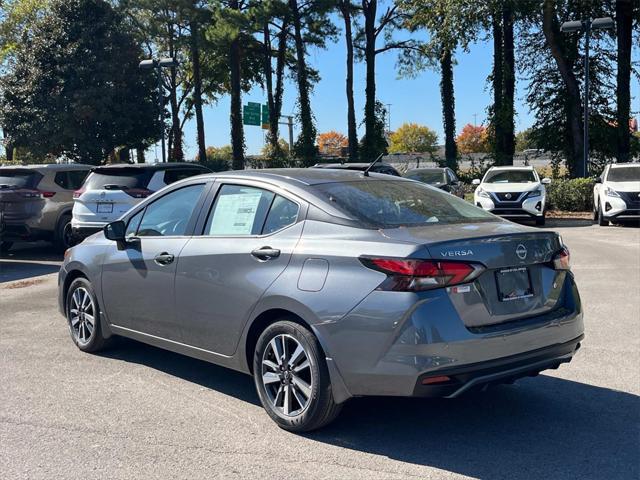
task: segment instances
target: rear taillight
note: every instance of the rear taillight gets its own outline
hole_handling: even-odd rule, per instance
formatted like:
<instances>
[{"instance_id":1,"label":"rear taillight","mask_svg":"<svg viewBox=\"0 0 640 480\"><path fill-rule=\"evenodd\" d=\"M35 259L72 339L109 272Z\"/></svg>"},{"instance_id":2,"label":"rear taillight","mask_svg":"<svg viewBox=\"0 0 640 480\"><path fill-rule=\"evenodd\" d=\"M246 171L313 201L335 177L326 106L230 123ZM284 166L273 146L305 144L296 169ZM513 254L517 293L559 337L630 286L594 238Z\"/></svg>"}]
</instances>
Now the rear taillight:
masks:
<instances>
[{"instance_id":1,"label":"rear taillight","mask_svg":"<svg viewBox=\"0 0 640 480\"><path fill-rule=\"evenodd\" d=\"M21 189L16 191L16 193L24 198L50 198L54 196L56 192L44 191L39 190L35 189Z\"/></svg>"},{"instance_id":2,"label":"rear taillight","mask_svg":"<svg viewBox=\"0 0 640 480\"><path fill-rule=\"evenodd\" d=\"M127 188L122 190L129 195L134 198L145 198L152 194L154 192L153 191L143 188Z\"/></svg>"},{"instance_id":3,"label":"rear taillight","mask_svg":"<svg viewBox=\"0 0 640 480\"><path fill-rule=\"evenodd\" d=\"M361 262L367 267L387 274L388 278L379 286L377 290L408 291L422 291L469 282L478 277L484 269L483 265L463 262L384 258L360 257Z\"/></svg>"},{"instance_id":4,"label":"rear taillight","mask_svg":"<svg viewBox=\"0 0 640 480\"><path fill-rule=\"evenodd\" d=\"M570 270L570 253L567 247L565 245L559 252L554 255L553 260L553 265L555 270Z\"/></svg>"},{"instance_id":5,"label":"rear taillight","mask_svg":"<svg viewBox=\"0 0 640 480\"><path fill-rule=\"evenodd\" d=\"M40 195L41 194L43 198L52 198L56 193L57 192L45 191L40 191Z\"/></svg>"},{"instance_id":6,"label":"rear taillight","mask_svg":"<svg viewBox=\"0 0 640 480\"><path fill-rule=\"evenodd\" d=\"M73 197L75 199L80 198L85 191L84 189L80 189L75 191L74 190Z\"/></svg>"}]
</instances>

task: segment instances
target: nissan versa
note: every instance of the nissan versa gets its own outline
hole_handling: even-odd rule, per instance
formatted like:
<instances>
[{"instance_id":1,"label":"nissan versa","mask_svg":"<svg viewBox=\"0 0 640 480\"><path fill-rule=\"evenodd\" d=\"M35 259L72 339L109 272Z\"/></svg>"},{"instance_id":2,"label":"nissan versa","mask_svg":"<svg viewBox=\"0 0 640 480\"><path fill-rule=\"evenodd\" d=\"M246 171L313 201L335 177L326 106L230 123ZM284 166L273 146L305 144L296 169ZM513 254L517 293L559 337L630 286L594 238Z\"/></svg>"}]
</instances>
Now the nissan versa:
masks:
<instances>
[{"instance_id":1,"label":"nissan versa","mask_svg":"<svg viewBox=\"0 0 640 480\"><path fill-rule=\"evenodd\" d=\"M305 431L321 427L336 417L347 398L372 395L453 397L495 383L508 383L570 361L583 339L583 319L579 295L569 265L569 253L558 234L510 223L449 194L419 182L380 174L326 169L286 169L201 175L176 182L142 201L122 217L67 252L59 276L59 304L68 321L72 339L81 351L94 352L103 348L111 336L120 335L252 374L262 405L277 424L287 430Z\"/></svg>"}]
</instances>

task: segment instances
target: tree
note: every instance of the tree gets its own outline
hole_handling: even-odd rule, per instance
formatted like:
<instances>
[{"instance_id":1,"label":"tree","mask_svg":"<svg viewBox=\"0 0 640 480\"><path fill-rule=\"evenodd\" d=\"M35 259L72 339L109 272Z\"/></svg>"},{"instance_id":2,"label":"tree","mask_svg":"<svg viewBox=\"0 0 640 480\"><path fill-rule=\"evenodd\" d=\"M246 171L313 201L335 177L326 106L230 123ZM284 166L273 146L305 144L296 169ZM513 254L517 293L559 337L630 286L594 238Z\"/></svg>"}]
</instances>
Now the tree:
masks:
<instances>
[{"instance_id":1,"label":"tree","mask_svg":"<svg viewBox=\"0 0 640 480\"><path fill-rule=\"evenodd\" d=\"M522 152L528 149L533 149L537 148L537 147L532 137L532 130L533 129L529 128L524 130L517 133L515 137L515 152Z\"/></svg>"},{"instance_id":2,"label":"tree","mask_svg":"<svg viewBox=\"0 0 640 480\"><path fill-rule=\"evenodd\" d=\"M88 163L98 164L119 146L135 148L153 143L159 136L156 106L153 97L155 82L150 77L139 72L138 65L142 52L132 36L123 29L123 18L104 0L53 0L47 13L33 23L30 32L16 48L1 80L0 122L16 147L26 147L32 154L62 156Z\"/></svg>"},{"instance_id":3,"label":"tree","mask_svg":"<svg viewBox=\"0 0 640 480\"><path fill-rule=\"evenodd\" d=\"M450 168L457 169L457 148L455 140L456 129L455 120L455 101L453 77L454 53L458 47L467 52L469 45L477 36L484 6L472 0L401 0L399 4L405 13L407 26L414 32L425 28L429 33L429 41L424 44L414 45L410 48L405 48L400 59L401 74L412 77L418 72L427 68L439 70L441 77L440 85L445 143L445 161Z\"/></svg>"},{"instance_id":4,"label":"tree","mask_svg":"<svg viewBox=\"0 0 640 480\"><path fill-rule=\"evenodd\" d=\"M434 154L437 148L437 134L432 130L426 126L419 125L415 123L404 123L394 132L390 136L389 153L427 153Z\"/></svg>"},{"instance_id":5,"label":"tree","mask_svg":"<svg viewBox=\"0 0 640 480\"><path fill-rule=\"evenodd\" d=\"M487 128L483 126L475 126L471 124L466 124L463 128L460 134L456 139L459 151L464 154L477 153L488 153L490 150Z\"/></svg>"},{"instance_id":6,"label":"tree","mask_svg":"<svg viewBox=\"0 0 640 480\"><path fill-rule=\"evenodd\" d=\"M319 134L317 137L317 141L319 152L324 155L341 156L343 148L348 147L349 143L348 138L341 133L333 130Z\"/></svg>"},{"instance_id":7,"label":"tree","mask_svg":"<svg viewBox=\"0 0 640 480\"><path fill-rule=\"evenodd\" d=\"M616 100L617 108L616 122L617 138L617 162L628 162L630 157L630 134L629 130L630 108L630 88L631 66L632 34L633 6L631 0L617 0L615 6L616 11L617 65ZM635 7L640 13L640 6L636 3Z\"/></svg>"},{"instance_id":8,"label":"tree","mask_svg":"<svg viewBox=\"0 0 640 480\"><path fill-rule=\"evenodd\" d=\"M189 16L190 38L190 60L193 77L193 87L192 102L195 110L197 137L198 153L200 157L206 157L206 146L204 122L203 109L203 88L201 74L201 58L200 51L204 40L203 31L201 25L207 23L210 19L209 11L202 6L198 0L191 0L190 8L188 11Z\"/></svg>"},{"instance_id":9,"label":"tree","mask_svg":"<svg viewBox=\"0 0 640 480\"><path fill-rule=\"evenodd\" d=\"M338 8L344 21L345 31L346 59L346 77L345 81L346 85L347 107L348 143L349 160L354 163L358 158L358 144L357 129L354 100L353 87L353 75L354 53L352 26L352 13L356 9L351 0L338 0Z\"/></svg>"}]
</instances>

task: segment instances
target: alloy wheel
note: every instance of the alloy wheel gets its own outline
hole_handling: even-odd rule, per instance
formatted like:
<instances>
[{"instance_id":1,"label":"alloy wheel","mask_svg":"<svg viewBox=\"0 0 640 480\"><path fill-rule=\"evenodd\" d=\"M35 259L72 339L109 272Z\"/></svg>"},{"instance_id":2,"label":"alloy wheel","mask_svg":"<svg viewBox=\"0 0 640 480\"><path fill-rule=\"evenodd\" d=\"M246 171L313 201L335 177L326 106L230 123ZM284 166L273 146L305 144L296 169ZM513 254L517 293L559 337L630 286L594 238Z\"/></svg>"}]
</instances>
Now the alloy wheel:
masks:
<instances>
[{"instance_id":1,"label":"alloy wheel","mask_svg":"<svg viewBox=\"0 0 640 480\"><path fill-rule=\"evenodd\" d=\"M69 309L69 320L72 333L74 337L80 345L84 345L88 344L95 328L96 314L96 310L94 301L87 289L83 287L79 287L73 292Z\"/></svg>"},{"instance_id":2,"label":"alloy wheel","mask_svg":"<svg viewBox=\"0 0 640 480\"><path fill-rule=\"evenodd\" d=\"M313 380L311 370L310 358L301 343L291 335L285 334L280 334L271 339L264 351L261 364L261 377L265 392L272 407L281 414L291 417L299 415L307 408L310 403L313 390Z\"/></svg>"}]
</instances>

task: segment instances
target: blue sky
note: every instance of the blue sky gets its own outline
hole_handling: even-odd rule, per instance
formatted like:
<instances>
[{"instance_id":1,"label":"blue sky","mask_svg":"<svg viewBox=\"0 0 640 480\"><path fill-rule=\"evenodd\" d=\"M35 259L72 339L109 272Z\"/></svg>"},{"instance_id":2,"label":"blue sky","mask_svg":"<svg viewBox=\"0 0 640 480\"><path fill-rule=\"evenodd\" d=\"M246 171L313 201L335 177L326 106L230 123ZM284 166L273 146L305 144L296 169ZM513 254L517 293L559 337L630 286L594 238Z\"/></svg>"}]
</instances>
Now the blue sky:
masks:
<instances>
[{"instance_id":1,"label":"blue sky","mask_svg":"<svg viewBox=\"0 0 640 480\"><path fill-rule=\"evenodd\" d=\"M441 143L443 138L438 72L427 70L414 79L399 79L396 70L396 53L392 51L377 56L377 95L379 100L386 104L391 104L391 130L406 122L413 122L426 125L435 130ZM336 130L346 134L345 49L343 41L340 37L336 43L331 43L326 50L312 50L309 55L309 62L320 71L321 79L315 86L312 99L312 107L316 119L318 132ZM473 44L468 53L458 53L454 74L456 105L456 118L458 133L466 123L474 123L474 113L479 124L485 120L487 107L491 102L491 94L487 80L492 64L492 43L488 41ZM205 132L207 146L220 146L229 144L229 97L223 97L215 104L205 107ZM516 132L529 127L534 120L524 101L526 84L520 79L517 83L516 102ZM362 121L364 106L365 72L363 63L355 63L354 93L358 123ZM259 154L264 142L264 132L260 127L245 126L247 154ZM188 158L193 158L197 152L195 122L190 120L185 127L185 151ZM286 83L282 113L286 115L294 113L296 97L296 85L290 80ZM266 103L266 96L261 87L257 87L243 97L243 105L249 101ZM632 111L636 112L640 109L639 100L640 89L636 78L632 78ZM286 127L282 127L281 136L288 140ZM639 51L636 47L633 57L637 60Z\"/></svg>"}]
</instances>

